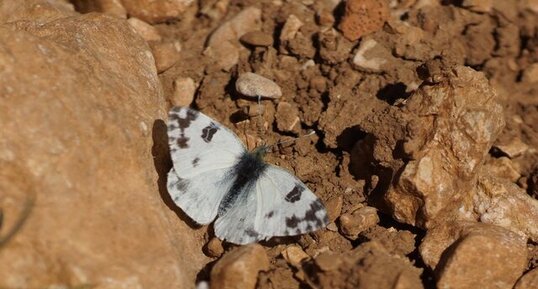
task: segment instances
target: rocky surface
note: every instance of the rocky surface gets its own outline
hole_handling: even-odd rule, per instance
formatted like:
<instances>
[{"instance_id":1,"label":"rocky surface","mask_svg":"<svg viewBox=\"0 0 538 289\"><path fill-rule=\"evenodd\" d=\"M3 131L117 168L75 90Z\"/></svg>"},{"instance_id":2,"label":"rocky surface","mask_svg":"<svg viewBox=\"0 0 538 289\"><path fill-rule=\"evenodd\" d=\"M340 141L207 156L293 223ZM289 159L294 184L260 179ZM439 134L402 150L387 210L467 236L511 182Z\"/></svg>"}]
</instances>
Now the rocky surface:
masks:
<instances>
[{"instance_id":1,"label":"rocky surface","mask_svg":"<svg viewBox=\"0 0 538 289\"><path fill-rule=\"evenodd\" d=\"M226 253L215 265L211 271L211 288L233 289L238 288L251 289L255 288L257 281L257 276L259 271L266 271L269 267L269 261L263 246L256 244L252 244L236 248Z\"/></svg>"},{"instance_id":2,"label":"rocky surface","mask_svg":"<svg viewBox=\"0 0 538 289\"><path fill-rule=\"evenodd\" d=\"M538 9L535 1L327 0L314 1L144 0L32 0L0 2L0 125L0 192L0 256L0 287L191 288L221 288L216 283L226 279L226 286L258 288L476 288L479 281L493 288L532 288L538 260L536 221L538 217L538 103L536 99L538 51ZM237 248L214 237L212 226L196 226L169 202L163 185L169 164L163 118L171 105L189 105L213 117L235 132L250 150L262 144L275 144L265 161L290 170L326 204L331 222L323 231L291 238L274 238L258 246ZM277 98L246 97L236 89L236 80L248 72L260 75L278 84ZM258 265L240 271L238 265L252 262ZM254 255L269 262L256 263Z\"/></svg>"},{"instance_id":3,"label":"rocky surface","mask_svg":"<svg viewBox=\"0 0 538 289\"><path fill-rule=\"evenodd\" d=\"M207 260L197 249L200 241L166 204L159 192L159 174L166 170L163 120L167 110L151 52L145 42L122 20L101 14L73 15L74 11L63 13L63 5L55 6L49 2L34 1L21 6L11 1L2 3L0 14L10 13L10 22L0 24L0 120L2 124L0 148L1 207L4 214L3 228L11 228L24 209L25 200L35 195L35 202L21 230L0 251L0 287L11 288L79 287L112 288L124 287L137 288L190 288L189 284Z\"/></svg>"},{"instance_id":4,"label":"rocky surface","mask_svg":"<svg viewBox=\"0 0 538 289\"><path fill-rule=\"evenodd\" d=\"M438 279L437 284L438 288L474 288L478 287L493 288L512 288L514 284L522 273L526 266L527 258L526 242L525 238L510 231L494 225L466 222L453 222L440 225L429 230L420 247L420 252L423 259L428 266L435 270Z\"/></svg>"},{"instance_id":5,"label":"rocky surface","mask_svg":"<svg viewBox=\"0 0 538 289\"><path fill-rule=\"evenodd\" d=\"M362 245L350 252L344 256L339 256L333 253L328 252L320 254L315 260L313 269L314 273L310 273L310 282L314 288L371 288L375 284L375 288L423 288L420 279L421 270L412 266L410 262L404 259L391 255L379 244L375 242L370 242ZM384 267L381 271L379 267Z\"/></svg>"}]
</instances>

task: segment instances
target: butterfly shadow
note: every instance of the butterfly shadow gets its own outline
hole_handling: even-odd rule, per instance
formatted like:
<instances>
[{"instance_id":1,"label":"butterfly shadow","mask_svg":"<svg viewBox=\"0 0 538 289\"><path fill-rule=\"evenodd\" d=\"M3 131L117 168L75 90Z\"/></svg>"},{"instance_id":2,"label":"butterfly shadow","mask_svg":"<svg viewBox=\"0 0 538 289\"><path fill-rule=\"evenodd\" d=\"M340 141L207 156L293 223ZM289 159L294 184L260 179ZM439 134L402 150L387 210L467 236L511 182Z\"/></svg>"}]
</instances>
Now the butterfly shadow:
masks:
<instances>
[{"instance_id":1,"label":"butterfly shadow","mask_svg":"<svg viewBox=\"0 0 538 289\"><path fill-rule=\"evenodd\" d=\"M179 207L177 207L167 191L167 175L172 167L172 162L170 155L168 144L167 127L165 121L158 119L154 121L152 129L152 141L153 139L152 153L155 169L158 175L158 188L160 196L166 206L171 210L183 221L191 228L194 229L200 228L201 226L188 217Z\"/></svg>"}]
</instances>

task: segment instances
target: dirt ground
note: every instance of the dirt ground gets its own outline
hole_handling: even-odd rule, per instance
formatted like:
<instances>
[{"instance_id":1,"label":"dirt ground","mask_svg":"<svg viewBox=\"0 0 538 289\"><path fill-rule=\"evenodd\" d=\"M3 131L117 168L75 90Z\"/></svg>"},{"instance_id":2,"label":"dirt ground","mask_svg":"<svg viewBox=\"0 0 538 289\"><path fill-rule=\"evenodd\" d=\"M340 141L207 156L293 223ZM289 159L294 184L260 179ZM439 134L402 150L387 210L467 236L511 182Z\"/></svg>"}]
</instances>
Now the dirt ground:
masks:
<instances>
[{"instance_id":1,"label":"dirt ground","mask_svg":"<svg viewBox=\"0 0 538 289\"><path fill-rule=\"evenodd\" d=\"M363 35L360 41L352 41L331 29L342 21L345 5L326 1L231 1L225 12L214 16L199 11L214 11L217 1L202 1L197 14L174 23L155 25L165 39L179 39L182 44L182 59L170 69L160 74L166 94L172 94L174 80L179 76L190 77L199 84L193 106L232 128L252 147L252 141L271 143L304 134L313 129L316 135L285 146L267 157L268 162L290 169L327 203L331 199L342 198L341 214L351 213L359 204L366 204L377 197L370 193L382 194L370 180L375 173L375 159L368 164L369 168L358 172L350 165L353 145L376 131L376 139L400 124L396 119L365 125L369 116L405 101L424 81L419 70L429 61L439 61L444 66L464 65L484 73L496 91L504 112L505 126L486 158L486 162L507 155L495 146L520 140L533 150L510 159L520 174L512 181L536 199L538 131L538 82L528 69L538 61L538 17L524 2L496 1L487 7L464 7L461 1L443 1L442 5L420 5L412 1L390 1L390 15L384 24ZM424 229L399 223L392 219L390 209L373 204L380 209L380 222L352 240L330 230L291 239L290 243L297 242L307 253L315 255L322 251L346 254L366 241L377 241L411 261L414 267L422 269L420 277L425 288L434 288L435 274L422 263L417 247L425 233ZM224 22L251 5L261 8L261 31L275 40L272 45L259 47L243 43L238 63L228 71L213 69L210 60L203 56L207 37ZM240 73L256 72L275 80L282 87L283 95L278 101L264 100L264 127L260 135L256 119L242 113L244 107L257 105L252 99L246 100L235 90L234 81ZM258 288L297 288L309 282L297 277L297 269L282 261L281 246L266 245L272 268L260 276ZM384 47L373 53L390 58L379 68L360 67L350 60L365 39L373 39ZM277 124L291 116L277 113L281 102L290 103L300 120L300 130L283 132ZM385 262L377 260L380 272L366 266L358 268L357 275L376 272L367 279L374 283L387 278L382 269L393 270L394 260L386 257ZM278 38L289 15L296 15L303 23L294 39L282 41ZM536 267L535 243L528 243L530 253L527 272ZM336 275L331 288L358 288L338 282L351 282ZM382 288L371 285L363 285L359 288ZM407 25L400 25L395 19L401 20Z\"/></svg>"},{"instance_id":2,"label":"dirt ground","mask_svg":"<svg viewBox=\"0 0 538 289\"><path fill-rule=\"evenodd\" d=\"M510 251L494 242L510 235L515 244L523 244L521 265L494 267L498 259L491 259L491 270L507 277L502 286L485 288L511 288L523 274L537 271L538 247L536 236L536 199L538 195L538 3L534 1L482 1L362 0L356 13L341 1L227 0L200 0L186 8L178 18L150 24L160 37L147 41L156 59L164 94L169 107L183 103L203 112L233 130L251 149L264 143L276 145L265 161L289 169L326 204L331 222L328 228L308 235L270 240L262 243L270 264L256 276L256 288L437 288L474 288L473 278L486 274L479 270L464 278L451 274L453 266L469 272L477 259L459 257L458 252L488 244ZM512 228L488 219L476 200L489 176L517 192L526 192L525 202L533 211L521 216L531 224ZM427 195L418 182L404 173L415 162L430 154L443 156L463 142L455 142L450 133L460 128L471 140L463 150L468 156L448 156L436 192L451 186L451 195ZM252 111L258 111L257 99L243 96L236 89L235 80L245 72L253 72L272 80L281 87L282 97L261 99L262 118ZM192 231L202 235L205 244L198 249L212 260L198 273L195 283L210 281L215 264L238 246L213 240L212 226L201 227L190 224ZM446 243L435 262L429 259L427 235L434 239L445 224L461 220L507 227L507 232L462 225L447 234ZM192 79L193 93L186 102L177 99L182 89L179 80ZM461 127L452 115L476 114L478 122L469 122ZM97 9L73 1L78 12L85 13ZM423 100L432 95L446 95L439 103ZM474 128L487 130L491 135L473 137ZM287 251L299 247L298 262ZM466 170L463 165L476 161L473 168ZM169 49L179 49L177 60ZM316 132L313 136L301 137L311 131ZM240 12L256 8L244 16Z\"/></svg>"}]
</instances>

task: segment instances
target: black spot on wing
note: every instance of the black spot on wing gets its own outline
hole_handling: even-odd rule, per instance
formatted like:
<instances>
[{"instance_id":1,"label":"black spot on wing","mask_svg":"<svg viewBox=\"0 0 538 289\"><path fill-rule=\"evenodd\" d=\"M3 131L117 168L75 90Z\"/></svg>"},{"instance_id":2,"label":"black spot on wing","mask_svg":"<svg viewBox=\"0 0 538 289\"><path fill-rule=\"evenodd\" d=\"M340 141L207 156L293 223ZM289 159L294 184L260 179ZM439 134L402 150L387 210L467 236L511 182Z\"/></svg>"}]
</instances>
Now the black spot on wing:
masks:
<instances>
[{"instance_id":1,"label":"black spot on wing","mask_svg":"<svg viewBox=\"0 0 538 289\"><path fill-rule=\"evenodd\" d=\"M265 218L269 219L273 217L274 213L274 211L272 211L268 212L265 216Z\"/></svg>"},{"instance_id":2,"label":"black spot on wing","mask_svg":"<svg viewBox=\"0 0 538 289\"><path fill-rule=\"evenodd\" d=\"M209 143L212 139L216 132L220 129L215 123L212 122L202 130L202 134L201 136L203 140L207 143Z\"/></svg>"},{"instance_id":3,"label":"black spot on wing","mask_svg":"<svg viewBox=\"0 0 538 289\"><path fill-rule=\"evenodd\" d=\"M183 135L182 133L179 138L177 140L177 145L181 148L188 148L188 141L191 139Z\"/></svg>"},{"instance_id":4,"label":"black spot on wing","mask_svg":"<svg viewBox=\"0 0 538 289\"><path fill-rule=\"evenodd\" d=\"M310 206L305 215L305 220L309 222L310 223L315 223L316 227L322 227L328 224L328 218L325 209L323 205L319 199L317 199L311 203ZM323 213L323 215L321 218L317 216L318 211Z\"/></svg>"},{"instance_id":5,"label":"black spot on wing","mask_svg":"<svg viewBox=\"0 0 538 289\"><path fill-rule=\"evenodd\" d=\"M288 202L293 203L300 200L302 192L305 190L304 187L299 184L295 184L294 188L286 195L285 200Z\"/></svg>"},{"instance_id":6,"label":"black spot on wing","mask_svg":"<svg viewBox=\"0 0 538 289\"><path fill-rule=\"evenodd\" d=\"M197 167L198 165L198 163L200 159L197 157L193 159L192 162L193 167Z\"/></svg>"},{"instance_id":7,"label":"black spot on wing","mask_svg":"<svg viewBox=\"0 0 538 289\"><path fill-rule=\"evenodd\" d=\"M257 239L260 234L253 229L254 228L249 228L245 230L246 235L250 237L255 238Z\"/></svg>"},{"instance_id":8,"label":"black spot on wing","mask_svg":"<svg viewBox=\"0 0 538 289\"><path fill-rule=\"evenodd\" d=\"M294 215L290 216L292 217L286 218L286 226L289 228L296 228L298 224L300 221L301 220Z\"/></svg>"},{"instance_id":9,"label":"black spot on wing","mask_svg":"<svg viewBox=\"0 0 538 289\"><path fill-rule=\"evenodd\" d=\"M181 110L185 108L173 108L169 115L169 119L168 130L170 131L179 128L180 130L180 135L176 141L177 145L181 148L189 148L188 144L189 138L185 136L185 129L189 127L193 121L197 119L199 112L191 109L187 109L186 117L181 117L180 114Z\"/></svg>"},{"instance_id":10,"label":"black spot on wing","mask_svg":"<svg viewBox=\"0 0 538 289\"><path fill-rule=\"evenodd\" d=\"M188 188L190 182L187 180L182 178L178 178L178 180L175 185L176 189L181 192L186 192Z\"/></svg>"}]
</instances>

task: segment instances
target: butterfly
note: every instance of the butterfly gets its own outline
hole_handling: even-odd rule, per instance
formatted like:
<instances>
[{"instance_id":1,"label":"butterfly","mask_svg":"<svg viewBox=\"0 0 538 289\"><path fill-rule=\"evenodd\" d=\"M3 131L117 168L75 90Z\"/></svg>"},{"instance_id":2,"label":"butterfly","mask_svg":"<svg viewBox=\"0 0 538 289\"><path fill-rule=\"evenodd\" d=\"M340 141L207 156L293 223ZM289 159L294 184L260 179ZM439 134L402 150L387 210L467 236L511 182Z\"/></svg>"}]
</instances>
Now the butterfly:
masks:
<instances>
[{"instance_id":1,"label":"butterfly","mask_svg":"<svg viewBox=\"0 0 538 289\"><path fill-rule=\"evenodd\" d=\"M173 167L168 174L167 189L173 201L196 223L205 225L214 221L214 233L219 239L238 244L245 244L269 239L274 236L292 236L314 231L324 227L329 223L326 210L321 201L308 189L306 185L288 171L263 161L263 157L270 148L264 145L249 152L240 140L233 132L199 111L185 107L175 107L170 110L167 125L169 144Z\"/></svg>"}]
</instances>

